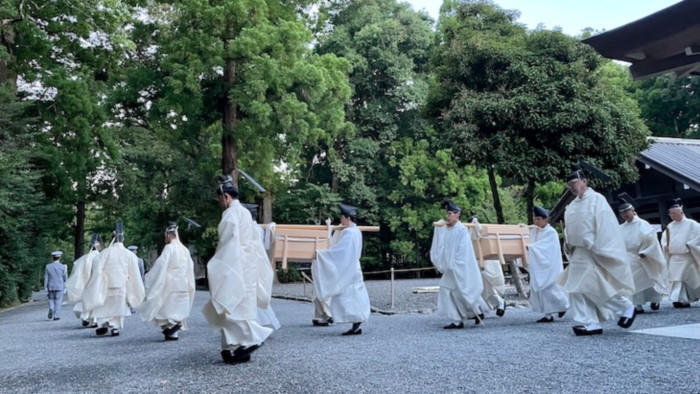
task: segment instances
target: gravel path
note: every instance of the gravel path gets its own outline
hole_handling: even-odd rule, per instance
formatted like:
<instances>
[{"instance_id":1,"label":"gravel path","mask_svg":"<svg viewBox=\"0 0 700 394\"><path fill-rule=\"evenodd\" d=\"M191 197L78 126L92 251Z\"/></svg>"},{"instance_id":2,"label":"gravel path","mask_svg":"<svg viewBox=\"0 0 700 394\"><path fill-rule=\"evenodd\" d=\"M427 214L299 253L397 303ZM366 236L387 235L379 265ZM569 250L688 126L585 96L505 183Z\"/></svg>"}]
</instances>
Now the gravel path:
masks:
<instances>
[{"instance_id":1,"label":"gravel path","mask_svg":"<svg viewBox=\"0 0 700 394\"><path fill-rule=\"evenodd\" d=\"M198 292L188 331L183 333L179 342L164 342L158 329L133 317L127 318L126 327L119 337L97 338L93 330L80 328L66 304L61 321L46 321L46 301L32 303L0 313L0 392L248 392L271 393L341 392L356 393L499 392L577 392L697 392L700 388L698 340L635 334L608 323L603 336L578 338L571 333L572 322L565 319L546 325L533 323L539 316L526 309L510 308L503 318L487 317L483 326L470 326L463 330L443 330L444 320L433 314L372 315L361 336L345 337L338 335L349 326L311 327L312 308L309 303L274 299L273 306L283 326L255 353L250 363L234 366L223 364L219 357L219 337L209 330L200 311L208 296L207 292ZM660 312L638 316L633 329L700 323L700 307L674 311L665 302Z\"/></svg>"},{"instance_id":2,"label":"gravel path","mask_svg":"<svg viewBox=\"0 0 700 394\"><path fill-rule=\"evenodd\" d=\"M435 311L437 303L437 293L413 293L414 289L419 287L438 286L439 278L430 279L404 279L394 281L394 308L391 304L391 280L366 280L365 282L372 306L380 310L395 313L431 313ZM273 290L273 296L294 297L311 299L313 292L313 285L307 282L276 284ZM512 286L506 286L505 291L506 306L511 307L529 308L529 303L518 296L516 289Z\"/></svg>"}]
</instances>

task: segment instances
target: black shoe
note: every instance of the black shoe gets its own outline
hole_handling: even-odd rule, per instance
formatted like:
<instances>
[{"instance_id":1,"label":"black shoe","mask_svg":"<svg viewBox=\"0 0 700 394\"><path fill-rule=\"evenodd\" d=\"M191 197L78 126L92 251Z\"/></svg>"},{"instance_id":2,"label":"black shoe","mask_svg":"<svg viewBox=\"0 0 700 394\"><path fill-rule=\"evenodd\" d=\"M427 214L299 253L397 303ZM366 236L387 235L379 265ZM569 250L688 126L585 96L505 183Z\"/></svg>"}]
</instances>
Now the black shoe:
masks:
<instances>
[{"instance_id":1,"label":"black shoe","mask_svg":"<svg viewBox=\"0 0 700 394\"><path fill-rule=\"evenodd\" d=\"M500 317L502 317L504 315L506 307L505 302L503 308L498 308L496 311L496 315Z\"/></svg>"},{"instance_id":2,"label":"black shoe","mask_svg":"<svg viewBox=\"0 0 700 394\"><path fill-rule=\"evenodd\" d=\"M660 309L660 303L656 303L652 302L650 305L651 309L655 311Z\"/></svg>"},{"instance_id":3,"label":"black shoe","mask_svg":"<svg viewBox=\"0 0 700 394\"><path fill-rule=\"evenodd\" d=\"M572 328L576 336L584 336L599 335L603 333L603 332L602 328L591 330L587 330L584 325L573 326Z\"/></svg>"},{"instance_id":4,"label":"black shoe","mask_svg":"<svg viewBox=\"0 0 700 394\"><path fill-rule=\"evenodd\" d=\"M169 328L167 328L162 331L165 336L168 337L169 337L173 335L182 328L182 327L181 323L178 323L173 326Z\"/></svg>"},{"instance_id":5,"label":"black shoe","mask_svg":"<svg viewBox=\"0 0 700 394\"><path fill-rule=\"evenodd\" d=\"M164 335L165 339L165 341L177 341L179 338L175 336L172 336Z\"/></svg>"},{"instance_id":6,"label":"black shoe","mask_svg":"<svg viewBox=\"0 0 700 394\"><path fill-rule=\"evenodd\" d=\"M633 323L637 314L636 309L634 310L632 318L623 317L625 316L620 317L617 324L621 327L626 329L630 327Z\"/></svg>"},{"instance_id":7,"label":"black shoe","mask_svg":"<svg viewBox=\"0 0 700 394\"><path fill-rule=\"evenodd\" d=\"M114 328L112 329L111 330L111 336L119 336L120 334L120 333L119 329Z\"/></svg>"},{"instance_id":8,"label":"black shoe","mask_svg":"<svg viewBox=\"0 0 700 394\"><path fill-rule=\"evenodd\" d=\"M562 312L558 312L558 316L559 318L563 318L566 313L566 311L560 311Z\"/></svg>"},{"instance_id":9,"label":"black shoe","mask_svg":"<svg viewBox=\"0 0 700 394\"><path fill-rule=\"evenodd\" d=\"M451 323L448 325L443 327L443 329L462 329L464 328L464 324L461 322L457 324L453 323Z\"/></svg>"},{"instance_id":10,"label":"black shoe","mask_svg":"<svg viewBox=\"0 0 700 394\"><path fill-rule=\"evenodd\" d=\"M234 357L243 357L247 355L248 356L264 344L262 343L260 344L252 345L247 347L239 346L233 353Z\"/></svg>"},{"instance_id":11,"label":"black shoe","mask_svg":"<svg viewBox=\"0 0 700 394\"><path fill-rule=\"evenodd\" d=\"M49 310L48 315L48 319L51 320L53 319L53 311L51 310Z\"/></svg>"},{"instance_id":12,"label":"black shoe","mask_svg":"<svg viewBox=\"0 0 700 394\"><path fill-rule=\"evenodd\" d=\"M109 330L108 327L101 327L96 329L96 333L99 337L100 336L107 334L108 330Z\"/></svg>"},{"instance_id":13,"label":"black shoe","mask_svg":"<svg viewBox=\"0 0 700 394\"><path fill-rule=\"evenodd\" d=\"M327 321L325 322L319 321L314 319L312 322L313 326L321 326L326 327L324 326L329 326L330 322L331 321Z\"/></svg>"},{"instance_id":14,"label":"black shoe","mask_svg":"<svg viewBox=\"0 0 700 394\"><path fill-rule=\"evenodd\" d=\"M554 320L555 319L551 316L548 317L546 316L536 321L536 323L552 323Z\"/></svg>"},{"instance_id":15,"label":"black shoe","mask_svg":"<svg viewBox=\"0 0 700 394\"><path fill-rule=\"evenodd\" d=\"M635 313L637 314L641 314L645 313L644 309L642 308L644 307L638 306L636 307L635 308Z\"/></svg>"},{"instance_id":16,"label":"black shoe","mask_svg":"<svg viewBox=\"0 0 700 394\"><path fill-rule=\"evenodd\" d=\"M228 350L222 350L220 354L224 362L228 364L236 364L248 362L251 358L250 354L239 355L235 355L235 353Z\"/></svg>"},{"instance_id":17,"label":"black shoe","mask_svg":"<svg viewBox=\"0 0 700 394\"><path fill-rule=\"evenodd\" d=\"M689 303L681 303L681 308L690 308L691 306L691 304Z\"/></svg>"},{"instance_id":18,"label":"black shoe","mask_svg":"<svg viewBox=\"0 0 700 394\"><path fill-rule=\"evenodd\" d=\"M88 327L91 328L96 328L98 327L97 323L93 323Z\"/></svg>"},{"instance_id":19,"label":"black shoe","mask_svg":"<svg viewBox=\"0 0 700 394\"><path fill-rule=\"evenodd\" d=\"M475 322L475 325L479 325L480 324L483 319L484 321L485 315L482 313L481 312L478 316L478 320L476 316L472 318Z\"/></svg>"},{"instance_id":20,"label":"black shoe","mask_svg":"<svg viewBox=\"0 0 700 394\"><path fill-rule=\"evenodd\" d=\"M54 320L60 320L60 317L57 317L57 316L52 319Z\"/></svg>"},{"instance_id":21,"label":"black shoe","mask_svg":"<svg viewBox=\"0 0 700 394\"><path fill-rule=\"evenodd\" d=\"M328 323L331 324L335 323L334 322L333 318L331 317L328 318Z\"/></svg>"},{"instance_id":22,"label":"black shoe","mask_svg":"<svg viewBox=\"0 0 700 394\"><path fill-rule=\"evenodd\" d=\"M90 325L89 321L85 320L82 320L82 326L84 327L88 327Z\"/></svg>"},{"instance_id":23,"label":"black shoe","mask_svg":"<svg viewBox=\"0 0 700 394\"><path fill-rule=\"evenodd\" d=\"M680 309L678 308L683 308L683 303L679 302L673 302L672 304L674 308Z\"/></svg>"},{"instance_id":24,"label":"black shoe","mask_svg":"<svg viewBox=\"0 0 700 394\"><path fill-rule=\"evenodd\" d=\"M343 336L355 335L359 335L362 334L362 329L360 328L354 329L352 328L347 331L342 333Z\"/></svg>"}]
</instances>

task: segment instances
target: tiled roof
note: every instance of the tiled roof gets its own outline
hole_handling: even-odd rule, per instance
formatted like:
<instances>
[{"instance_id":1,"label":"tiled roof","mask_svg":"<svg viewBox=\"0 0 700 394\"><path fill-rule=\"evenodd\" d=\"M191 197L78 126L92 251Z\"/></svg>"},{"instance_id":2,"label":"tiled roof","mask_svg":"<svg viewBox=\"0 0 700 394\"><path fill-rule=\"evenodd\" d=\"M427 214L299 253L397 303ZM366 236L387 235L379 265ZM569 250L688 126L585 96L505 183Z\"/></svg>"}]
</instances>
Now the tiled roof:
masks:
<instances>
[{"instance_id":1,"label":"tiled roof","mask_svg":"<svg viewBox=\"0 0 700 394\"><path fill-rule=\"evenodd\" d=\"M645 150L640 153L640 161L654 169L677 181L685 184L696 191L700 191L700 140L696 139L667 138L657 137L649 137L650 146Z\"/></svg>"}]
</instances>

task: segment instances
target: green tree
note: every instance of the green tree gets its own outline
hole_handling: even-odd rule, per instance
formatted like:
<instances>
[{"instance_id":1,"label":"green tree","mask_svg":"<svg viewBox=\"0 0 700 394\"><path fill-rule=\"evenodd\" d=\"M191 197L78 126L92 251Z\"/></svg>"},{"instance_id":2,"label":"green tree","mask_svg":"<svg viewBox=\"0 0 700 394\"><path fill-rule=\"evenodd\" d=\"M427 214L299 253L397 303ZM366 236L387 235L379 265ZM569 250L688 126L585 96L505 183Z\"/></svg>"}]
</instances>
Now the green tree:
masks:
<instances>
[{"instance_id":1,"label":"green tree","mask_svg":"<svg viewBox=\"0 0 700 394\"><path fill-rule=\"evenodd\" d=\"M468 175L454 172L446 157L449 151L433 152L435 136L420 111L426 96L429 76L428 63L433 39L432 20L423 13L413 11L408 4L392 0L370 0L366 1L329 1L319 14L329 17L321 22L316 52L331 53L346 59L354 66L349 76L353 92L350 104L347 108L347 119L355 126L352 133L340 134L330 143L309 154L309 182L330 184L330 192L337 192L344 201L361 207L361 220L380 225L382 230L379 236L367 236L363 261L366 266L386 263L394 257L407 264L424 263L429 247L432 221L441 216L439 205L445 196L464 198Z\"/></svg>"},{"instance_id":2,"label":"green tree","mask_svg":"<svg viewBox=\"0 0 700 394\"><path fill-rule=\"evenodd\" d=\"M474 1L459 4L449 12L444 8L440 22L438 43L433 61L435 76L427 106L429 113L448 141L454 141L455 153L462 163L475 163L503 176L511 183L525 185L528 217L530 222L536 185L562 179L572 163L585 158L612 176L610 187L634 180L637 175L634 162L639 152L645 147L648 131L641 120L634 100L625 95L624 87L613 83L620 75L613 64L602 59L592 48L559 32L540 30L528 33L523 27L514 23L518 13L503 10L488 2Z\"/></svg>"},{"instance_id":3,"label":"green tree","mask_svg":"<svg viewBox=\"0 0 700 394\"><path fill-rule=\"evenodd\" d=\"M700 76L689 76L678 78L665 75L639 81L630 86L639 104L643 118L651 131L653 135L680 138L700 138Z\"/></svg>"}]
</instances>

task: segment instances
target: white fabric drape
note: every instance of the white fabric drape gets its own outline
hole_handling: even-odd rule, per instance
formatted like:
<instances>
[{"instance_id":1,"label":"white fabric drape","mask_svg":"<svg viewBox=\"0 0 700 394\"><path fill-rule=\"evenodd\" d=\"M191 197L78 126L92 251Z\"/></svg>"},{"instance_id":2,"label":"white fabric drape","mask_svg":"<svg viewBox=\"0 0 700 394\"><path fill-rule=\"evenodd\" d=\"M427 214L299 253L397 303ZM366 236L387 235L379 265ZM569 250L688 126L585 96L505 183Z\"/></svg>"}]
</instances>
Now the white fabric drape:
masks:
<instances>
[{"instance_id":1,"label":"white fabric drape","mask_svg":"<svg viewBox=\"0 0 700 394\"><path fill-rule=\"evenodd\" d=\"M194 264L188 249L176 238L165 246L161 254L145 277L146 298L138 310L142 320L159 325L159 321L185 322L190 313L194 299L195 293Z\"/></svg>"},{"instance_id":2,"label":"white fabric drape","mask_svg":"<svg viewBox=\"0 0 700 394\"><path fill-rule=\"evenodd\" d=\"M559 283L569 295L574 320L581 322L606 320L614 318L621 312L608 307L621 303L607 303L614 298L631 296L635 290L625 246L616 217L605 198L590 187L581 198L577 197L565 209L565 239L569 249L574 249L569 259L569 264L560 277ZM584 306L578 304L583 298L588 299Z\"/></svg>"},{"instance_id":3,"label":"white fabric drape","mask_svg":"<svg viewBox=\"0 0 700 394\"><path fill-rule=\"evenodd\" d=\"M210 325L221 330L223 340L228 346L261 344L273 331L255 322L258 308L267 308L270 301L273 275L267 255L263 249L263 245L250 213L238 200L234 200L230 206L224 211L218 229L219 239L216 252L207 265L209 288L211 299L204 307L203 312Z\"/></svg>"},{"instance_id":4,"label":"white fabric drape","mask_svg":"<svg viewBox=\"0 0 700 394\"><path fill-rule=\"evenodd\" d=\"M629 222L625 221L620 226L628 255L635 287L635 293L632 301L638 306L647 302L659 302L662 295L668 294L668 276L665 258L654 229L648 222L636 216ZM646 256L641 258L640 254Z\"/></svg>"},{"instance_id":5,"label":"white fabric drape","mask_svg":"<svg viewBox=\"0 0 700 394\"><path fill-rule=\"evenodd\" d=\"M472 242L469 232L461 222L457 222L453 227L441 226L435 227L430 253L431 260L435 267L443 274L440 283L440 292L438 296L438 313L454 321L469 319L474 313L479 313L479 306L483 304L482 296L483 286L481 273L473 251Z\"/></svg>"},{"instance_id":6,"label":"white fabric drape","mask_svg":"<svg viewBox=\"0 0 700 394\"><path fill-rule=\"evenodd\" d=\"M335 322L366 322L369 318L371 309L368 294L364 282L360 262L362 247L362 233L354 223L343 230L336 230L330 240L331 246L327 249L318 249L311 267L314 281L314 296L323 302L328 307Z\"/></svg>"},{"instance_id":7,"label":"white fabric drape","mask_svg":"<svg viewBox=\"0 0 700 394\"><path fill-rule=\"evenodd\" d=\"M118 322L117 328L123 328L123 317L131 315L129 306L135 308L140 305L144 297L144 287L141 278L136 255L131 252L120 242L116 242L103 250L93 262L92 270L89 282L83 293L83 304L85 309L100 324L108 321L113 322Z\"/></svg>"},{"instance_id":8,"label":"white fabric drape","mask_svg":"<svg viewBox=\"0 0 700 394\"><path fill-rule=\"evenodd\" d=\"M667 248L669 279L671 287L671 300L675 302L692 302L700 298L700 254L698 250L700 243L700 223L684 217L681 221L673 221L669 223L661 238L663 245Z\"/></svg>"},{"instance_id":9,"label":"white fabric drape","mask_svg":"<svg viewBox=\"0 0 700 394\"><path fill-rule=\"evenodd\" d=\"M100 253L96 250L92 249L86 254L82 256L74 262L72 271L70 276L66 282L66 289L69 300L75 303L73 310L77 318L84 320L90 320L89 313L85 309L82 302L83 292L89 281L92 270L93 261Z\"/></svg>"},{"instance_id":10,"label":"white fabric drape","mask_svg":"<svg viewBox=\"0 0 700 394\"><path fill-rule=\"evenodd\" d=\"M548 224L543 228L535 227L530 230L529 237L528 256L530 279L530 303L533 311L548 314L566 311L569 306L568 296L560 287L557 280L563 271L563 265L558 233L553 227Z\"/></svg>"}]
</instances>

